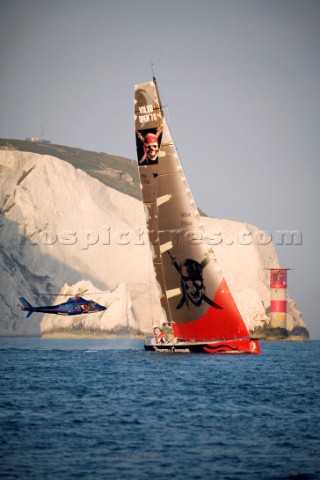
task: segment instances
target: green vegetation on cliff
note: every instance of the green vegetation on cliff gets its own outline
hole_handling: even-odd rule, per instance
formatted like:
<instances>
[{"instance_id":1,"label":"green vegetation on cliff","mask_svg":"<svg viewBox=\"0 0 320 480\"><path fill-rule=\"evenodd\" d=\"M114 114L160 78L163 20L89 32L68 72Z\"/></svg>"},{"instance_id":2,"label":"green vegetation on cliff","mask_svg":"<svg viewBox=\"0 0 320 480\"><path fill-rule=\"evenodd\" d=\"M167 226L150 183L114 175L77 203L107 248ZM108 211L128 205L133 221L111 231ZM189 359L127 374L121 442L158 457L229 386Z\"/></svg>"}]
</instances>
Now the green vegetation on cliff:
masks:
<instances>
[{"instance_id":1,"label":"green vegetation on cliff","mask_svg":"<svg viewBox=\"0 0 320 480\"><path fill-rule=\"evenodd\" d=\"M101 152L96 152L53 144L49 144L40 142L33 142L26 140L4 139L0 139L0 148L5 148L34 153L53 156L68 162L72 164L75 168L81 169L104 184L121 192L141 200L138 171L137 164L135 161Z\"/></svg>"},{"instance_id":2,"label":"green vegetation on cliff","mask_svg":"<svg viewBox=\"0 0 320 480\"><path fill-rule=\"evenodd\" d=\"M139 175L136 161L102 152L95 152L78 148L40 142L35 142L27 140L5 139L0 139L0 148L2 148L53 156L68 162L75 167L84 171L89 175L97 179L105 185L137 199L141 200L141 195ZM207 215L199 209L200 215L205 216Z\"/></svg>"}]
</instances>

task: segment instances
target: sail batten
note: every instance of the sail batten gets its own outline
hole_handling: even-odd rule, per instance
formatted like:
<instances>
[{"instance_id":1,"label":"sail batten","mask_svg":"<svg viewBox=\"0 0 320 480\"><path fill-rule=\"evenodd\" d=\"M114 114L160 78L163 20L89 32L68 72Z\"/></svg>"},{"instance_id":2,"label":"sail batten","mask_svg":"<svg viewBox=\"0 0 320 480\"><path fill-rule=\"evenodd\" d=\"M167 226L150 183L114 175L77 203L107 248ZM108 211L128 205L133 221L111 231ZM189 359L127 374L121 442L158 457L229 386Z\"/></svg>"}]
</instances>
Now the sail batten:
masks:
<instances>
[{"instance_id":1,"label":"sail batten","mask_svg":"<svg viewBox=\"0 0 320 480\"><path fill-rule=\"evenodd\" d=\"M145 207L149 239L152 246L153 262L156 279L161 289L160 301L167 317L167 323L171 324L174 338L188 342L215 341L234 339L249 338L249 333L219 267L211 246L206 244L206 234L196 205L185 175L163 112L156 82L138 84L135 88L135 123L137 156L143 202ZM216 349L211 345L211 351Z\"/></svg>"}]
</instances>

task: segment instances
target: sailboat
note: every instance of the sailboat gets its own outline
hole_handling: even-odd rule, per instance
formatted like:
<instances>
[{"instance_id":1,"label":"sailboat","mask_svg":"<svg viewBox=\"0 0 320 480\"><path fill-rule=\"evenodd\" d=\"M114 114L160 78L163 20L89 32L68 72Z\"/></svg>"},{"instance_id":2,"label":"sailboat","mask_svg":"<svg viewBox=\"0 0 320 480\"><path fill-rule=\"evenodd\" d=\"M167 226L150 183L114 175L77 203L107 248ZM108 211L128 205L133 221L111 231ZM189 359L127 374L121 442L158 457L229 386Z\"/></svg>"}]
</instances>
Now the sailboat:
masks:
<instances>
[{"instance_id":1,"label":"sailboat","mask_svg":"<svg viewBox=\"0 0 320 480\"><path fill-rule=\"evenodd\" d=\"M164 114L155 77L151 81L135 85L134 111L137 158L143 203L145 208L147 225L154 270L163 314L161 319L154 320L154 337L146 340L144 349L161 352L189 352L237 354L242 353L260 354L259 340L250 337L248 330L234 300L216 259L214 252L202 239L206 238L202 221L190 190Z\"/></svg>"}]
</instances>

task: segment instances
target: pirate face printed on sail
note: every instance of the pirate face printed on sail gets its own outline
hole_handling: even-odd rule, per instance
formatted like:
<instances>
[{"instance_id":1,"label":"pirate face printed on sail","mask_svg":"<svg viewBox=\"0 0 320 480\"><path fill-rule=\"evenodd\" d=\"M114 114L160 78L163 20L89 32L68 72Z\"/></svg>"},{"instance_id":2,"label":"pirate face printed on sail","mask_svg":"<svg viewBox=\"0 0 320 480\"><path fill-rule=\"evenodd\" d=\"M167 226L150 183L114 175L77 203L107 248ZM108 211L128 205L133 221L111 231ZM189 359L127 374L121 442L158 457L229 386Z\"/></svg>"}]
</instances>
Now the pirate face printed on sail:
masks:
<instances>
[{"instance_id":1,"label":"pirate face printed on sail","mask_svg":"<svg viewBox=\"0 0 320 480\"><path fill-rule=\"evenodd\" d=\"M189 301L197 307L201 305L202 301L217 309L221 309L222 307L206 296L203 275L203 269L207 266L211 259L210 252L205 256L204 260L200 263L192 259L186 259L183 263L179 264L170 252L171 251L166 251L172 262L172 264L180 275L180 279L182 291L182 297L176 308L179 309L185 305L189 308Z\"/></svg>"},{"instance_id":2,"label":"pirate face printed on sail","mask_svg":"<svg viewBox=\"0 0 320 480\"><path fill-rule=\"evenodd\" d=\"M202 274L202 266L197 261L190 259L186 259L181 266L180 272L181 276L181 285L187 302L189 300L196 306L200 306L202 301L205 290L204 282Z\"/></svg>"},{"instance_id":3,"label":"pirate face printed on sail","mask_svg":"<svg viewBox=\"0 0 320 480\"><path fill-rule=\"evenodd\" d=\"M148 157L150 161L154 162L157 158L159 153L159 149L158 140L157 136L151 133L148 133L144 138L144 152L146 156L147 157Z\"/></svg>"},{"instance_id":4,"label":"pirate face printed on sail","mask_svg":"<svg viewBox=\"0 0 320 480\"><path fill-rule=\"evenodd\" d=\"M160 149L162 134L162 126L160 126L156 129L152 129L152 131L149 131L144 134L144 130L139 131L138 129L136 132L137 152L138 156L138 166L158 165L158 157Z\"/></svg>"}]
</instances>

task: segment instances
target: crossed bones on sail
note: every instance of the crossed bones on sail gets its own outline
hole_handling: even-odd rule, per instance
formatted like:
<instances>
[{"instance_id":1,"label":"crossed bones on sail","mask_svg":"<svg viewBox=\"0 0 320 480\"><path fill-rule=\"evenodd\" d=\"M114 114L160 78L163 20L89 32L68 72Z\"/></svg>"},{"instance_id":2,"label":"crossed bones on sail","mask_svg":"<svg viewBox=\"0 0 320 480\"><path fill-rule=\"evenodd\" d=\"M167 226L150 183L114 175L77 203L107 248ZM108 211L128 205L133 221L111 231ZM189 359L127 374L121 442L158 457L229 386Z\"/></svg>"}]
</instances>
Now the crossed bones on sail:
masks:
<instances>
[{"instance_id":1,"label":"crossed bones on sail","mask_svg":"<svg viewBox=\"0 0 320 480\"><path fill-rule=\"evenodd\" d=\"M181 299L175 309L180 309L185 303L189 309L189 300L196 306L200 306L203 300L211 306L218 309L222 309L223 308L214 302L204 294L205 287L202 272L203 270L214 257L212 250L209 250L205 256L204 260L200 263L192 259L186 259L182 264L178 264L175 257L174 258L168 250L168 253L173 264L180 276L183 294ZM196 296L186 292L191 288L186 283L192 281L192 286L195 290L196 294L202 294Z\"/></svg>"},{"instance_id":2,"label":"crossed bones on sail","mask_svg":"<svg viewBox=\"0 0 320 480\"><path fill-rule=\"evenodd\" d=\"M138 137L143 144L144 148L144 155L138 161L139 164L141 164L145 161L149 162L148 161L148 157L147 153L146 140L148 135L152 135L152 137L156 137L156 142L152 142L149 144L149 148L154 149L156 154L158 154L159 148L158 138L162 132L162 127L158 127L155 134L149 132L148 131L144 137L139 131L135 131Z\"/></svg>"}]
</instances>

